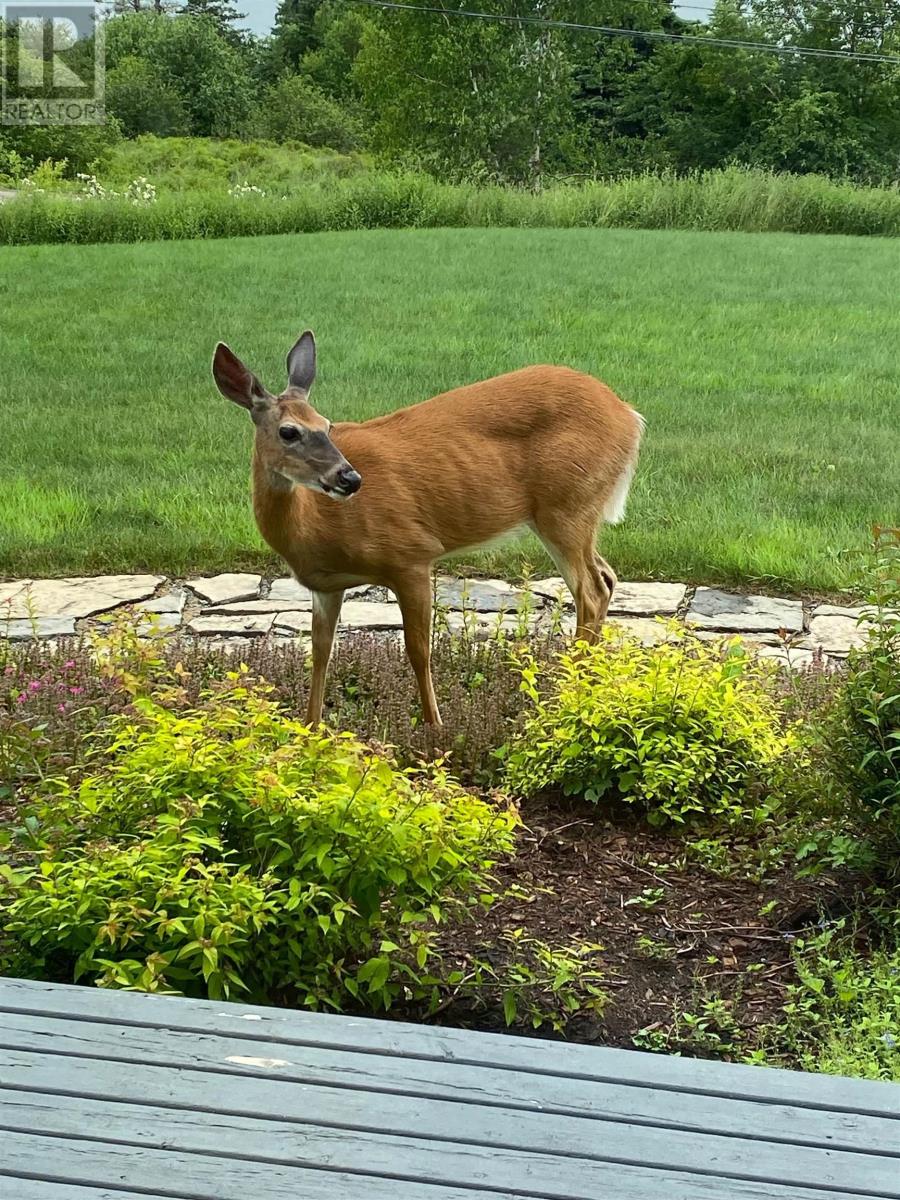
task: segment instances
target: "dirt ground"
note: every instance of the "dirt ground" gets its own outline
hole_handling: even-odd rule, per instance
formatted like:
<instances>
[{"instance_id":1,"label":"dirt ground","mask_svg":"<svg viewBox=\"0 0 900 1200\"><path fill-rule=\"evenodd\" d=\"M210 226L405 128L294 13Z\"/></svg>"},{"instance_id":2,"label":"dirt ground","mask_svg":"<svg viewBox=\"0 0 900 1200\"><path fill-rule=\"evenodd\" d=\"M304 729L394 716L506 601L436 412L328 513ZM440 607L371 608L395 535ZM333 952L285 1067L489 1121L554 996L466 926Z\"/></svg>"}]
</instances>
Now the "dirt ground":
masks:
<instances>
[{"instance_id":1,"label":"dirt ground","mask_svg":"<svg viewBox=\"0 0 900 1200\"><path fill-rule=\"evenodd\" d=\"M450 962L464 971L474 956L497 958L504 931L524 927L525 935L555 946L579 941L602 946L589 960L601 972L609 1000L601 1016L576 1013L566 1024L565 1037L633 1049L635 1036L642 1047L729 1056L752 1049L763 1026L778 1020L788 986L795 978L791 947L797 935L814 927L823 917L843 910L849 883L831 878L797 879L795 866L770 868L761 879L753 877L754 845L720 843L732 865L742 864L746 870L712 870L684 850L692 835L683 830L665 832L605 823L591 805L549 801L527 807L517 858L497 872L501 887L517 891L487 913L457 927L442 938ZM721 998L726 1025L719 1046L698 1044L677 1014L701 1014L705 1000ZM482 1008L463 1002L446 1004L437 1021L486 1029L506 1028L498 1004Z\"/></svg>"}]
</instances>

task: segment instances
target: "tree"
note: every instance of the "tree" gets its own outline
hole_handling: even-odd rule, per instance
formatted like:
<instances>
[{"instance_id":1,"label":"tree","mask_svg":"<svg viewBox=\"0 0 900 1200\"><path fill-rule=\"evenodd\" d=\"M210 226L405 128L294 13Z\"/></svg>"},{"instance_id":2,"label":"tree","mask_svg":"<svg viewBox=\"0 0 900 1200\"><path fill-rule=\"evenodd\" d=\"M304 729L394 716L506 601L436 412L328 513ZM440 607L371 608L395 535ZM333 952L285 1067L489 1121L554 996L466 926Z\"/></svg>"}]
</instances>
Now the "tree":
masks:
<instances>
[{"instance_id":1,"label":"tree","mask_svg":"<svg viewBox=\"0 0 900 1200\"><path fill-rule=\"evenodd\" d=\"M247 14L241 12L228 0L186 0L183 12L188 15L208 17L212 21L221 37L232 45L238 47L242 45L246 39L246 35L235 27L237 23L246 19Z\"/></svg>"},{"instance_id":2,"label":"tree","mask_svg":"<svg viewBox=\"0 0 900 1200\"><path fill-rule=\"evenodd\" d=\"M319 46L319 34L316 24L316 16L322 0L279 0L271 42L271 51L274 73L279 75L286 71L297 72L304 56Z\"/></svg>"},{"instance_id":3,"label":"tree","mask_svg":"<svg viewBox=\"0 0 900 1200\"><path fill-rule=\"evenodd\" d=\"M177 89L167 81L158 67L137 56L126 56L106 76L106 108L119 122L125 137L134 137L147 132L161 136L177 136L187 134L189 127L189 118Z\"/></svg>"},{"instance_id":4,"label":"tree","mask_svg":"<svg viewBox=\"0 0 900 1200\"><path fill-rule=\"evenodd\" d=\"M149 64L157 78L171 94L177 95L187 116L190 133L196 136L228 137L241 134L247 127L250 118L254 89L242 55L222 37L209 17L183 14L172 17L158 14L143 13L110 19L106 32L107 69L112 73L125 58L139 59Z\"/></svg>"},{"instance_id":5,"label":"tree","mask_svg":"<svg viewBox=\"0 0 900 1200\"><path fill-rule=\"evenodd\" d=\"M358 148L362 139L361 130L357 122L334 100L325 94L313 83L304 77L295 75L285 77L267 90L257 116L257 131L261 137L276 141L298 141L317 147L326 147L343 152Z\"/></svg>"},{"instance_id":6,"label":"tree","mask_svg":"<svg viewBox=\"0 0 900 1200\"><path fill-rule=\"evenodd\" d=\"M375 147L391 158L412 157L445 176L475 175L538 184L545 169L558 167L565 159L564 147L575 131L573 63L567 34L516 22L497 22L450 16L449 6L447 16L389 13L365 30L353 74L364 104L373 121L372 138ZM531 15L556 17L566 13L565 0L539 0L526 10L512 0L486 0L489 10L502 16Z\"/></svg>"}]
</instances>

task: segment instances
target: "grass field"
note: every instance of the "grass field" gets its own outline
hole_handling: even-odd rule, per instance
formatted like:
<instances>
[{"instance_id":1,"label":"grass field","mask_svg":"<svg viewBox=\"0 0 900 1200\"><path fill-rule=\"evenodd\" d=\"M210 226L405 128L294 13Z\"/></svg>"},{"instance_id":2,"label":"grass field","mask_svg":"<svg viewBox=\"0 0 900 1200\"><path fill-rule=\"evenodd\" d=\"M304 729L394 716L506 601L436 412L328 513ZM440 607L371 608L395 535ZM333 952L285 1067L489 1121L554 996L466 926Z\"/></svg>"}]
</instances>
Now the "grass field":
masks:
<instances>
[{"instance_id":1,"label":"grass field","mask_svg":"<svg viewBox=\"0 0 900 1200\"><path fill-rule=\"evenodd\" d=\"M2 433L0 440L0 571L10 575L150 569L176 573L271 564L253 526L247 489L251 422L215 392L208 369L214 342L226 339L274 390L283 386L284 354L299 330L310 324L319 337L320 381L313 399L332 419L365 418L491 374L539 361L565 362L602 378L649 420L646 445L626 523L604 535L605 553L622 576L674 578L826 592L847 582L846 550L864 544L870 523L900 521L900 397L898 393L900 242L876 239L727 233L467 229L353 232L204 242L3 248L0 252L0 296L3 302ZM536 544L523 539L475 560L485 570L548 566Z\"/></svg>"}]
</instances>

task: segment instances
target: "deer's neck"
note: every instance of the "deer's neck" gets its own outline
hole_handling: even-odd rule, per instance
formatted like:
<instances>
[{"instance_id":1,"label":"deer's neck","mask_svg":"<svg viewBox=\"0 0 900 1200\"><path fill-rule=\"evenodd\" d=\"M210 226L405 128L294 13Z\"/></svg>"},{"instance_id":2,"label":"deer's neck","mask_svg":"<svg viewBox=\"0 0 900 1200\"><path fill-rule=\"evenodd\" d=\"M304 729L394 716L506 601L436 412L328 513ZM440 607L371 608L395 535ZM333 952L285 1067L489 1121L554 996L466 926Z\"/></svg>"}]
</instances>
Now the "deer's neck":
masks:
<instances>
[{"instance_id":1,"label":"deer's neck","mask_svg":"<svg viewBox=\"0 0 900 1200\"><path fill-rule=\"evenodd\" d=\"M307 534L312 535L317 515L314 511L313 495L305 489L294 486L280 474L273 472L254 454L252 472L253 507L258 528L265 541L295 569L298 553L302 553L301 542L305 541Z\"/></svg>"}]
</instances>

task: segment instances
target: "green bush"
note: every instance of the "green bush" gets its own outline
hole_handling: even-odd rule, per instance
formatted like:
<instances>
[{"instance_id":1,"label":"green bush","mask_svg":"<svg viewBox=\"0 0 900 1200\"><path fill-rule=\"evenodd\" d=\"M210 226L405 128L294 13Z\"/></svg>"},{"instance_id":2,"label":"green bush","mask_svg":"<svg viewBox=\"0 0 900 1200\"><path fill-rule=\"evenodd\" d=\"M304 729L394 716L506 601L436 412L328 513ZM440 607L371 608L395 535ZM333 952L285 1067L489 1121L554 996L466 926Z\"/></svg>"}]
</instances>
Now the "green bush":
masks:
<instances>
[{"instance_id":1,"label":"green bush","mask_svg":"<svg viewBox=\"0 0 900 1200\"><path fill-rule=\"evenodd\" d=\"M362 142L361 127L346 110L307 78L289 74L267 89L256 119L257 128L262 138L277 142L299 142L315 147L328 147L340 152L347 152L358 148Z\"/></svg>"},{"instance_id":2,"label":"green bush","mask_svg":"<svg viewBox=\"0 0 900 1200\"><path fill-rule=\"evenodd\" d=\"M900 842L900 529L877 530L868 582L867 602L862 614L868 631L865 646L850 653L842 686L821 731L825 770L834 776L843 801L848 800L862 833L885 845L892 866L896 866L896 850Z\"/></svg>"},{"instance_id":3,"label":"green bush","mask_svg":"<svg viewBox=\"0 0 900 1200\"><path fill-rule=\"evenodd\" d=\"M683 822L696 815L731 814L755 806L792 739L781 731L777 704L767 686L762 668L735 642L726 653L673 629L669 640L649 648L607 628L600 644L562 653L546 677L529 658L522 665L522 685L532 703L523 729L508 749L507 784L523 796L553 788L597 802L609 796L636 805L652 823Z\"/></svg>"},{"instance_id":4,"label":"green bush","mask_svg":"<svg viewBox=\"0 0 900 1200\"><path fill-rule=\"evenodd\" d=\"M126 56L121 59L116 67L106 77L105 103L108 111L117 119L126 138L133 138L147 133L162 136L184 135L188 132L189 120L180 94L153 64L137 56Z\"/></svg>"},{"instance_id":5,"label":"green bush","mask_svg":"<svg viewBox=\"0 0 900 1200\"><path fill-rule=\"evenodd\" d=\"M445 921L455 906L484 891L493 861L512 850L514 815L470 796L436 767L426 773L405 771L349 736L310 729L285 715L264 689L234 675L195 706L175 712L159 699L136 699L133 714L113 718L112 731L90 760L90 773L76 786L57 785L45 808L26 822L24 837L39 841L37 865L12 877L13 894L6 911L6 933L13 939L15 967L20 973L93 980L104 986L266 999L286 994L309 1006L342 1007L350 998L384 1009L398 996L424 996L435 982L425 972L432 941L423 924Z\"/></svg>"},{"instance_id":6,"label":"green bush","mask_svg":"<svg viewBox=\"0 0 900 1200\"><path fill-rule=\"evenodd\" d=\"M299 144L278 145L268 142L231 139L159 137L146 133L135 139L122 141L110 155L103 174L103 182L117 188L142 175L152 181L161 195L168 192L226 192L231 185L247 182L273 194L279 195L316 184L324 180L355 174L367 168L365 161L357 155L343 155L325 148L315 150Z\"/></svg>"},{"instance_id":7,"label":"green bush","mask_svg":"<svg viewBox=\"0 0 900 1200\"><path fill-rule=\"evenodd\" d=\"M44 162L62 164L64 174L71 179L77 174L103 168L113 150L122 138L116 120L109 120L103 125L38 125L8 126L0 128L0 178L16 186Z\"/></svg>"}]
</instances>

